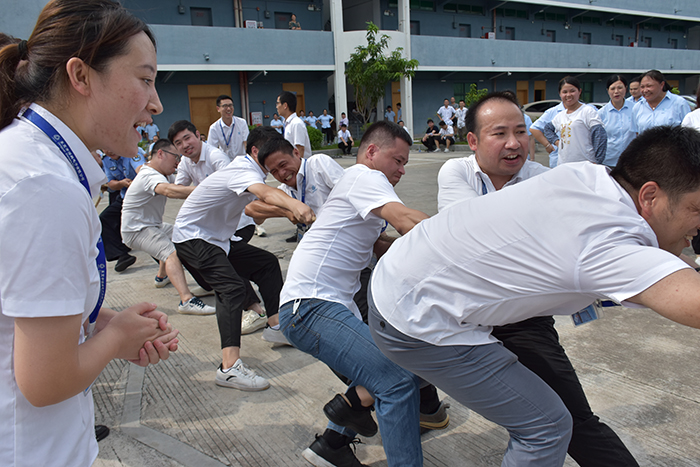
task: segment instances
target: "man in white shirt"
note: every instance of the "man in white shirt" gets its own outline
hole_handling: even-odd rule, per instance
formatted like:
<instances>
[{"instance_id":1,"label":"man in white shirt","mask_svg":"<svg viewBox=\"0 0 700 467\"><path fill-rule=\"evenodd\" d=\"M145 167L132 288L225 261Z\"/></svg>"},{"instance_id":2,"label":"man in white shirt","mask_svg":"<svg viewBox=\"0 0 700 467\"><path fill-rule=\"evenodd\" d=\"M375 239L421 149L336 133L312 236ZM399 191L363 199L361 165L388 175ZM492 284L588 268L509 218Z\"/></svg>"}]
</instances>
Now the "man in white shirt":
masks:
<instances>
[{"instance_id":1,"label":"man in white shirt","mask_svg":"<svg viewBox=\"0 0 700 467\"><path fill-rule=\"evenodd\" d=\"M288 91L284 91L277 97L276 106L278 112L285 120L285 124L284 137L298 149L301 158L309 158L312 154L310 140L304 123L296 114L296 110L297 102L296 95Z\"/></svg>"},{"instance_id":2,"label":"man in white shirt","mask_svg":"<svg viewBox=\"0 0 700 467\"><path fill-rule=\"evenodd\" d=\"M311 354L356 383L344 396L338 395L323 408L339 432L344 426L367 436L373 435L377 429L369 414L373 394L378 401L376 410L385 450L390 465L415 466L422 465L422 453L420 444L418 379L383 358L374 344L353 300L353 296L358 289L360 272L370 263L373 250L380 256L391 244L390 238L380 234L388 221L402 235L427 216L423 213L405 207L393 189L403 174L412 142L404 130L394 123L380 121L371 126L364 135L358 154L358 164L348 169L332 191L314 225L304 236L293 255L281 297L280 319L281 327L288 340L301 350ZM306 453L313 457L319 453L315 452Z\"/></svg>"},{"instance_id":3,"label":"man in white shirt","mask_svg":"<svg viewBox=\"0 0 700 467\"><path fill-rule=\"evenodd\" d=\"M244 119L234 116L234 105L231 97L226 95L220 95L216 100L217 111L222 117L210 126L207 138L207 143L220 149L232 160L238 156L245 155L245 147L249 132L247 123Z\"/></svg>"},{"instance_id":4,"label":"man in white shirt","mask_svg":"<svg viewBox=\"0 0 700 467\"><path fill-rule=\"evenodd\" d=\"M182 264L179 260L171 240L173 226L162 221L167 198L184 199L192 192L193 187L186 187L174 184L172 177L178 166L181 156L169 140L161 138L154 146L151 162L143 166L131 184L124 199L122 211L121 233L125 244L132 249L144 251L161 262L162 275L156 275L156 287L161 287L170 282L176 289L181 299L178 309L178 313L187 314L206 315L215 313L214 308L205 304L191 293L187 285Z\"/></svg>"},{"instance_id":5,"label":"man in white shirt","mask_svg":"<svg viewBox=\"0 0 700 467\"><path fill-rule=\"evenodd\" d=\"M173 233L173 241L181 261L196 278L200 278L216 291L216 312L222 348L222 362L217 371L215 380L217 385L251 391L265 390L270 384L244 364L240 357L241 314L247 296L244 281L252 280L257 283L267 309L269 327L263 331L263 340L282 344L286 342L278 327L279 321L277 313L282 277L279 262L273 254L243 242L232 242L231 238L237 229L239 219L246 205L257 197L267 203L290 210L300 223L311 223L314 219L313 212L304 204L265 184L266 171L257 161L258 148L267 140L280 137L272 127L258 127L251 132L247 144L250 154L236 159L229 165L206 178L189 196L178 213Z\"/></svg>"},{"instance_id":6,"label":"man in white shirt","mask_svg":"<svg viewBox=\"0 0 700 467\"><path fill-rule=\"evenodd\" d=\"M681 324L700 328L700 276L678 257L700 225L700 153L700 135L693 130L676 127L652 128L632 141L613 170L586 162L567 164L501 191L450 206L396 241L375 269L371 284L370 327L377 346L397 364L433 382L464 405L510 430L511 438L502 465L563 465L569 443L572 418L556 392L523 365L490 334L493 327L541 316L573 313L600 299L647 307Z\"/></svg>"},{"instance_id":7,"label":"man in white shirt","mask_svg":"<svg viewBox=\"0 0 700 467\"><path fill-rule=\"evenodd\" d=\"M527 160L529 137L526 132L527 126L512 93L492 93L480 100L471 110L466 122L469 131L467 138L471 149L475 152L472 156L448 160L440 170L438 177L438 208L441 212L453 204L495 192L543 173L549 170L538 163ZM573 431L568 453L580 466L598 466L603 465L634 466L638 465L619 437L592 412L574 369L559 341L552 316L537 316L518 323L494 327L492 335L501 341L507 349L514 353L522 364L539 376L559 395L573 417Z\"/></svg>"},{"instance_id":8,"label":"man in white shirt","mask_svg":"<svg viewBox=\"0 0 700 467\"><path fill-rule=\"evenodd\" d=\"M338 148L342 150L344 154L348 155L352 155L352 149L354 145L354 141L350 133L345 124L341 124L340 132L339 130L338 135Z\"/></svg>"},{"instance_id":9,"label":"man in white shirt","mask_svg":"<svg viewBox=\"0 0 700 467\"><path fill-rule=\"evenodd\" d=\"M231 160L221 150L201 141L195 126L190 121L182 120L172 124L168 133L176 143L176 147L183 151L185 156L180 163L177 170L176 184L185 186L198 185L214 172L228 166ZM244 303L245 310L241 330L241 334L248 334L264 327L266 320L264 319L265 313L256 294L248 282L245 282L248 300ZM242 215L235 235L231 240L248 242L252 236L256 226L252 218ZM211 293L211 287L206 284L200 284L205 292L197 294L201 296L207 293Z\"/></svg>"},{"instance_id":10,"label":"man in white shirt","mask_svg":"<svg viewBox=\"0 0 700 467\"><path fill-rule=\"evenodd\" d=\"M389 104L386 109L384 116L384 120L395 122L396 115L391 106Z\"/></svg>"},{"instance_id":11,"label":"man in white shirt","mask_svg":"<svg viewBox=\"0 0 700 467\"><path fill-rule=\"evenodd\" d=\"M345 124L347 127L349 124L349 120L346 115L345 112L341 112L341 116L339 120L339 123L340 125Z\"/></svg>"},{"instance_id":12,"label":"man in white shirt","mask_svg":"<svg viewBox=\"0 0 700 467\"><path fill-rule=\"evenodd\" d=\"M468 111L468 108L465 107L465 101L461 99L459 102L459 107L460 108L456 109L455 115L457 119L457 132L459 140L462 142L466 141L466 135L467 133L465 125L465 118Z\"/></svg>"},{"instance_id":13,"label":"man in white shirt","mask_svg":"<svg viewBox=\"0 0 700 467\"><path fill-rule=\"evenodd\" d=\"M157 125L152 122L148 124L143 128L147 136L148 141L151 142L153 141L155 136L160 136L159 133L159 129Z\"/></svg>"},{"instance_id":14,"label":"man in white shirt","mask_svg":"<svg viewBox=\"0 0 700 467\"><path fill-rule=\"evenodd\" d=\"M447 122L443 121L439 123L440 128L439 133L440 136L439 143L437 144L438 148L440 144L445 144L445 153L449 152L449 148L451 144L454 144L454 132L451 120Z\"/></svg>"},{"instance_id":15,"label":"man in white shirt","mask_svg":"<svg viewBox=\"0 0 700 467\"><path fill-rule=\"evenodd\" d=\"M438 109L436 113L440 118L441 121L447 122L451 122L451 121L455 114L455 108L451 106L448 99L444 99L444 105Z\"/></svg>"}]
</instances>

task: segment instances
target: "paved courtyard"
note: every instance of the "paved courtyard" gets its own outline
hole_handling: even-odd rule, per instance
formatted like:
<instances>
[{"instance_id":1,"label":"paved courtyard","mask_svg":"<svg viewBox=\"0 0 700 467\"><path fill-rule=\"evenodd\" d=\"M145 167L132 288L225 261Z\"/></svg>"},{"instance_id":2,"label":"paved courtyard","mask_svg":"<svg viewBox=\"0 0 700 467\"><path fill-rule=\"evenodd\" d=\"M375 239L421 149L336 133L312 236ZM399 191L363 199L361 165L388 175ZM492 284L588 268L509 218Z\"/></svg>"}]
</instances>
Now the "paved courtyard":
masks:
<instances>
[{"instance_id":1,"label":"paved courtyard","mask_svg":"<svg viewBox=\"0 0 700 467\"><path fill-rule=\"evenodd\" d=\"M101 443L97 467L127 466L140 467L173 466L310 466L300 454L326 426L321 406L344 387L325 365L291 347L274 347L260 338L261 331L242 337L242 357L246 363L271 382L271 389L253 394L214 385L215 370L220 362L220 345L215 316L187 316L176 313L178 297L172 285L158 290L152 284L158 267L146 254L137 251L138 262L122 274L109 269L106 305L119 310L141 301L154 301L180 332L180 349L165 362L145 369L123 362L111 362L97 381L94 388L96 423L108 425L113 432ZM619 434L642 466L700 466L700 395L698 389L700 381L700 332L665 320L651 311L617 307L596 322L574 329L569 317L557 317L557 329L580 378L595 412ZM508 440L506 431L449 399L451 422L447 429L422 435L425 466L499 466ZM405 204L431 215L436 213L437 172L447 158L465 156L467 152L429 153L412 151L406 174L396 189ZM277 254L284 274L296 244L283 242L294 230L287 220L276 219L265 222L268 237L254 237L251 243ZM375 467L386 466L380 435L362 439L356 455L365 464ZM169 200L166 210L166 221L173 222L181 201ZM346 168L354 163L354 158L337 159ZM546 154L538 152L538 160L546 164ZM214 297L204 297L205 302L214 306ZM576 466L570 458L565 465ZM277 185L271 176L267 182ZM103 200L98 209L107 206Z\"/></svg>"}]
</instances>

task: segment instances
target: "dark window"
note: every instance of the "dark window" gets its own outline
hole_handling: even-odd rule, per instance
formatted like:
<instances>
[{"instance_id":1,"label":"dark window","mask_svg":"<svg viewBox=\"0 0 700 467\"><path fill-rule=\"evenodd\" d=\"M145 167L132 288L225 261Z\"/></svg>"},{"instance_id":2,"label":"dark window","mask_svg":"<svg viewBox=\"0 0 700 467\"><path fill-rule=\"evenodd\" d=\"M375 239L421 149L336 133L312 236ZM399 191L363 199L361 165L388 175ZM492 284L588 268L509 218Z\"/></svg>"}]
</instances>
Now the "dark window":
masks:
<instances>
[{"instance_id":1,"label":"dark window","mask_svg":"<svg viewBox=\"0 0 700 467\"><path fill-rule=\"evenodd\" d=\"M544 112L549 109L556 106L559 102L553 101L555 102L543 102L537 103L527 107L527 111L538 112ZM535 98L539 97L538 96L538 91L540 94L541 97L542 90L535 91Z\"/></svg>"},{"instance_id":2,"label":"dark window","mask_svg":"<svg viewBox=\"0 0 700 467\"><path fill-rule=\"evenodd\" d=\"M581 100L584 102L591 102L593 99L593 82L585 82L580 85L582 85Z\"/></svg>"},{"instance_id":3,"label":"dark window","mask_svg":"<svg viewBox=\"0 0 700 467\"><path fill-rule=\"evenodd\" d=\"M420 22L418 21L411 21L410 24L410 33L412 36L415 35L420 35Z\"/></svg>"},{"instance_id":4,"label":"dark window","mask_svg":"<svg viewBox=\"0 0 700 467\"><path fill-rule=\"evenodd\" d=\"M190 7L191 17L191 22L193 26L213 26L212 17L212 12L211 8L200 8Z\"/></svg>"},{"instance_id":5,"label":"dark window","mask_svg":"<svg viewBox=\"0 0 700 467\"><path fill-rule=\"evenodd\" d=\"M534 92L534 97L535 101L544 100L545 98L545 90L541 89L535 89Z\"/></svg>"},{"instance_id":6,"label":"dark window","mask_svg":"<svg viewBox=\"0 0 700 467\"><path fill-rule=\"evenodd\" d=\"M431 0L410 0L410 9L416 10L429 11L435 11L435 1Z\"/></svg>"}]
</instances>

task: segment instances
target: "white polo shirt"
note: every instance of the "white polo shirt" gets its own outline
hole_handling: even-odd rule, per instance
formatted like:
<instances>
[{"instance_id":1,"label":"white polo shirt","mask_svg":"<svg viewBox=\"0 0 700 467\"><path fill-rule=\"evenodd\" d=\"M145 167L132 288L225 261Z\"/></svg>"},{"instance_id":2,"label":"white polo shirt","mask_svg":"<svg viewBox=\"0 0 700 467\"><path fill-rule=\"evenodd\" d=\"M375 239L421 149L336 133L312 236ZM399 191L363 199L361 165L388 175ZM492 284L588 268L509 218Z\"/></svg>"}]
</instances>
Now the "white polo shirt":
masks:
<instances>
[{"instance_id":1,"label":"white polo shirt","mask_svg":"<svg viewBox=\"0 0 700 467\"><path fill-rule=\"evenodd\" d=\"M178 165L175 183L179 185L189 186L191 184L197 185L213 173L227 166L230 162L229 157L221 150L203 141L198 162L194 163L189 157L183 157Z\"/></svg>"},{"instance_id":2,"label":"white polo shirt","mask_svg":"<svg viewBox=\"0 0 700 467\"><path fill-rule=\"evenodd\" d=\"M163 183L173 183L173 176L167 177L148 165L144 165L132 182L122 204L121 232L138 232L147 227L161 227L167 196L157 194L155 190L157 185Z\"/></svg>"},{"instance_id":3,"label":"white polo shirt","mask_svg":"<svg viewBox=\"0 0 700 467\"><path fill-rule=\"evenodd\" d=\"M405 335L436 345L480 345L496 341L491 335L491 326L519 322L532 317L574 313L598 299L611 299L620 303L638 294L668 275L689 266L671 253L659 249L655 233L637 212L633 200L609 175L606 167L583 162L567 164L503 190L453 205L421 223L394 243L375 268L372 278L372 291L375 304L383 317Z\"/></svg>"},{"instance_id":4,"label":"white polo shirt","mask_svg":"<svg viewBox=\"0 0 700 467\"><path fill-rule=\"evenodd\" d=\"M207 139L207 143L222 150L231 160L239 156L244 156L246 152L245 146L249 133L247 122L241 118L233 116L231 126L226 125L221 118L215 122L210 126Z\"/></svg>"},{"instance_id":5,"label":"white polo shirt","mask_svg":"<svg viewBox=\"0 0 700 467\"><path fill-rule=\"evenodd\" d=\"M478 164L475 155L451 159L445 162L438 173L438 211L441 211L454 203L484 195L484 188L488 194L497 191L488 175L484 173ZM549 169L536 162L526 161L522 168L505 184L504 188L548 171Z\"/></svg>"},{"instance_id":6,"label":"white polo shirt","mask_svg":"<svg viewBox=\"0 0 700 467\"><path fill-rule=\"evenodd\" d=\"M442 106L438 109L437 114L441 117L443 121L447 122L447 121L452 119L455 114L456 111L453 107L448 105L447 107L443 106Z\"/></svg>"},{"instance_id":7,"label":"white polo shirt","mask_svg":"<svg viewBox=\"0 0 700 467\"><path fill-rule=\"evenodd\" d=\"M280 298L281 304L300 298L317 298L342 304L360 318L359 311L352 298L360 287L359 279L360 273L371 261L374 245L385 225L385 221L370 211L391 202L401 202L385 175L362 164L357 164L347 169L332 191L317 219L298 245L292 257Z\"/></svg>"},{"instance_id":8,"label":"white polo shirt","mask_svg":"<svg viewBox=\"0 0 700 467\"><path fill-rule=\"evenodd\" d=\"M245 190L252 184L265 184L265 174L258 164L249 156L237 158L226 167L209 176L195 188L182 205L176 219L172 239L173 243L180 243L193 239L201 239L207 242L220 247L228 254L230 245L229 241L238 228L239 220L247 204L256 199L254 195Z\"/></svg>"},{"instance_id":9,"label":"white polo shirt","mask_svg":"<svg viewBox=\"0 0 700 467\"><path fill-rule=\"evenodd\" d=\"M100 284L96 261L101 224L92 200L80 182L72 166L51 140L33 124L23 118L14 121L0 132L0 219L0 329L0 465L36 466L55 465L90 466L97 457L98 447L95 439L92 391L81 393L59 403L40 408L30 404L17 386L13 367L14 337L14 318L37 318L81 315L81 322L87 320L98 300ZM62 136L82 166L93 194L98 194L100 186L106 179L103 171L80 139L64 124L49 112L33 103L31 109L48 121ZM80 326L80 343L83 339L83 330Z\"/></svg>"},{"instance_id":10,"label":"white polo shirt","mask_svg":"<svg viewBox=\"0 0 700 467\"><path fill-rule=\"evenodd\" d=\"M304 158L308 158L312 155L312 151L307 129L305 123L293 112L285 121L284 138L295 146L298 145L304 146Z\"/></svg>"},{"instance_id":11,"label":"white polo shirt","mask_svg":"<svg viewBox=\"0 0 700 467\"><path fill-rule=\"evenodd\" d=\"M281 184L278 188L297 200L301 200L314 211L317 217L320 213L323 205L327 199L330 193L344 173L344 169L330 157L324 154L316 154L311 157L301 161L301 165L296 178L296 184L297 188L293 188L285 184ZM302 189L305 185L305 191L302 197Z\"/></svg>"}]
</instances>

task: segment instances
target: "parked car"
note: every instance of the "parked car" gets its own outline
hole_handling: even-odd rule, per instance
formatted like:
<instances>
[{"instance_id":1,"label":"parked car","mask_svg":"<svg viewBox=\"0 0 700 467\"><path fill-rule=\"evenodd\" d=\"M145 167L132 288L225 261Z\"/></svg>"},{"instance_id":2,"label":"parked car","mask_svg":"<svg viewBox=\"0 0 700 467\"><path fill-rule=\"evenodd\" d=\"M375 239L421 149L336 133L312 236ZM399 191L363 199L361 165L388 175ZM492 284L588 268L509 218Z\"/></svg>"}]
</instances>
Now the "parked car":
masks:
<instances>
[{"instance_id":1,"label":"parked car","mask_svg":"<svg viewBox=\"0 0 700 467\"><path fill-rule=\"evenodd\" d=\"M540 101L537 101L526 104L523 107L523 112L527 114L534 122L538 118L546 111L550 108L554 107L560 103L560 100L544 100Z\"/></svg>"},{"instance_id":2,"label":"parked car","mask_svg":"<svg viewBox=\"0 0 700 467\"><path fill-rule=\"evenodd\" d=\"M696 99L695 96L687 95L681 95L680 97L684 98L689 103L691 110L691 111L696 109L697 105Z\"/></svg>"}]
</instances>

